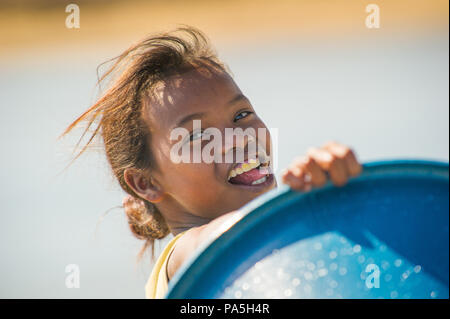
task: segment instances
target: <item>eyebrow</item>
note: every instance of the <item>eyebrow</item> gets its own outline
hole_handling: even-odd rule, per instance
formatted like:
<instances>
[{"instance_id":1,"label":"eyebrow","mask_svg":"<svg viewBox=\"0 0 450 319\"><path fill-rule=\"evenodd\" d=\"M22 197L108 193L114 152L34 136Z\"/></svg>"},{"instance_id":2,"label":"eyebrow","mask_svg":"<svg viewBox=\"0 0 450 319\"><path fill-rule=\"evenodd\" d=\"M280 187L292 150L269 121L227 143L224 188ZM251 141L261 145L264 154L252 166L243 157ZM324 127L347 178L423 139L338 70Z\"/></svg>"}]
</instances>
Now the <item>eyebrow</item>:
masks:
<instances>
[{"instance_id":1,"label":"eyebrow","mask_svg":"<svg viewBox=\"0 0 450 319\"><path fill-rule=\"evenodd\" d=\"M187 122L191 121L192 120L198 119L203 117L205 113L204 112L200 112L198 113L193 113L183 118L177 123L176 127L180 127Z\"/></svg>"},{"instance_id":2,"label":"eyebrow","mask_svg":"<svg viewBox=\"0 0 450 319\"><path fill-rule=\"evenodd\" d=\"M205 114L205 112L200 112L196 113L193 113L184 117L177 123L176 127L180 127L184 124L192 120L198 119L202 118ZM238 94L226 103L226 105L231 105L243 100L248 102L248 98L244 95L241 93L239 94Z\"/></svg>"},{"instance_id":3,"label":"eyebrow","mask_svg":"<svg viewBox=\"0 0 450 319\"><path fill-rule=\"evenodd\" d=\"M227 104L227 105L231 105L238 102L242 100L247 101L248 101L248 98L244 95L241 93L239 94L238 94L230 100Z\"/></svg>"}]
</instances>

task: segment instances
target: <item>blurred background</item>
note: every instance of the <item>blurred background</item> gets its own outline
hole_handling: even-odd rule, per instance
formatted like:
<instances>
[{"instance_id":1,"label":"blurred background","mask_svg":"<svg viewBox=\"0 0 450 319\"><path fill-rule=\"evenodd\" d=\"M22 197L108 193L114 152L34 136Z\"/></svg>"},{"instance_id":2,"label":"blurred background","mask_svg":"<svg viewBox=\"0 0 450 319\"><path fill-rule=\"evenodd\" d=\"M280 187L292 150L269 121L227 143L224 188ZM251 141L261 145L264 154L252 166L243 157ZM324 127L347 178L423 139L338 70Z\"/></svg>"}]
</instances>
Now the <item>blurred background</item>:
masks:
<instances>
[{"instance_id":1,"label":"blurred background","mask_svg":"<svg viewBox=\"0 0 450 319\"><path fill-rule=\"evenodd\" d=\"M404 0L351 0L205 1L158 1L73 1L80 9L80 28L66 28L66 18L70 15L65 10L70 1L2 0L0 4L0 142L1 149L0 298L143 298L145 285L152 265L148 254L139 263L136 258L142 243L131 235L123 212L120 208L123 193L113 178L100 149L92 149L65 170L79 135L74 134L62 140L57 139L62 130L96 100L96 66L116 56L132 44L150 33L169 30L180 24L187 24L200 28L208 35L223 61L229 65L238 84L269 127L278 129L279 168L285 167L295 156L304 153L309 146L319 146L328 140L333 139L352 146L362 162L382 159L415 158L449 161L449 66L448 1ZM66 288L66 267L74 263L80 268L80 288ZM367 28L367 4L379 5L380 28ZM164 243L156 246L156 255Z\"/></svg>"}]
</instances>

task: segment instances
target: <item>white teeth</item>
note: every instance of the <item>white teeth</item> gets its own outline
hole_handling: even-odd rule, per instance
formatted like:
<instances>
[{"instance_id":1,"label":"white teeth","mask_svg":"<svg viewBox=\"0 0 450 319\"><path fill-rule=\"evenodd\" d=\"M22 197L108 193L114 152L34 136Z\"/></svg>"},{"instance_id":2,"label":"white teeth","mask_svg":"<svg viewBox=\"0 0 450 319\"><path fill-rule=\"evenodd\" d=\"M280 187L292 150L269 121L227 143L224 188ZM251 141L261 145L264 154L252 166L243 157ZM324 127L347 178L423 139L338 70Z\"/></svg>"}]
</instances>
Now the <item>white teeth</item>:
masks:
<instances>
[{"instance_id":1,"label":"white teeth","mask_svg":"<svg viewBox=\"0 0 450 319\"><path fill-rule=\"evenodd\" d=\"M266 181L267 179L267 177L265 176L261 178L253 182L252 181L252 185L255 185L260 184Z\"/></svg>"},{"instance_id":2,"label":"white teeth","mask_svg":"<svg viewBox=\"0 0 450 319\"><path fill-rule=\"evenodd\" d=\"M232 170L229 174L228 179L228 180L236 176L249 171L257 167L261 164L258 158L250 160L248 163L244 163L237 168Z\"/></svg>"}]
</instances>

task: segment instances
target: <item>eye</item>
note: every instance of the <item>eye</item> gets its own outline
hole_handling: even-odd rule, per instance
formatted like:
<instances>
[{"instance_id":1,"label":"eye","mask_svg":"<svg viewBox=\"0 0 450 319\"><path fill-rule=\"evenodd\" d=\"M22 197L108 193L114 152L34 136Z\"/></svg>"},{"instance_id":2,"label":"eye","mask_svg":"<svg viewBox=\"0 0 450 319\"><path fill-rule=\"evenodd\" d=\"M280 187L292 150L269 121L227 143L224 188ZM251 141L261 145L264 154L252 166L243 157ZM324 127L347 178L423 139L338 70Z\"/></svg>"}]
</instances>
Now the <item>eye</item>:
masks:
<instances>
[{"instance_id":1,"label":"eye","mask_svg":"<svg viewBox=\"0 0 450 319\"><path fill-rule=\"evenodd\" d=\"M243 111L236 115L236 116L233 121L235 122L239 120L248 116L254 112L247 111Z\"/></svg>"},{"instance_id":2,"label":"eye","mask_svg":"<svg viewBox=\"0 0 450 319\"><path fill-rule=\"evenodd\" d=\"M189 141L193 141L199 139L201 139L203 132L201 130L197 130L197 131L192 132L190 136Z\"/></svg>"}]
</instances>

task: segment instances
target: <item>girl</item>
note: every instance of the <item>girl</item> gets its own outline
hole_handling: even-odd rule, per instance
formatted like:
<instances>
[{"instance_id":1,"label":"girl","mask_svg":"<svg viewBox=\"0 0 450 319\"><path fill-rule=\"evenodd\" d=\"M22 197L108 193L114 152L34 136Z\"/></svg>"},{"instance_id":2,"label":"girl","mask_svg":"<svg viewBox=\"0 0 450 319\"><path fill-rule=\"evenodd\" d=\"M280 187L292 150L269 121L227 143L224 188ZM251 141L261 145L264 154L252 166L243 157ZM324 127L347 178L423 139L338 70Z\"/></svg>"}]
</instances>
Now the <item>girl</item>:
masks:
<instances>
[{"instance_id":1,"label":"girl","mask_svg":"<svg viewBox=\"0 0 450 319\"><path fill-rule=\"evenodd\" d=\"M267 156L270 152L270 138L264 124L249 101L234 82L225 66L211 49L204 35L196 29L185 27L170 33L161 34L147 38L123 52L98 82L111 78L111 86L100 99L69 126L63 135L69 132L83 121L88 121L83 136L93 127L93 132L77 156L81 155L97 135L101 136L109 164L122 189L130 195L124 199L124 206L132 232L139 238L147 241L144 247L153 246L154 240L163 238L171 232L174 236L157 260L146 287L146 297L151 298L162 298L166 292L168 282L199 245L222 223L233 216L240 207L276 186L276 181L268 166ZM335 185L344 185L348 178L359 174L362 168L351 149L335 142L329 142L322 147L309 149L306 156L300 157L282 174L282 181L297 191L306 191L324 184L329 177ZM203 136L205 130L194 130L196 120L200 120L203 128L213 128L222 135L228 129L264 129L267 135L256 134L244 137L239 145L236 141L221 143L215 149L214 159L224 157L231 152L241 151L245 159L238 163L194 161L175 161L171 154L175 144L200 149L205 148ZM172 132L176 129L183 129L188 137L174 140ZM250 152L249 146L252 142L258 145L258 153Z\"/></svg>"}]
</instances>

